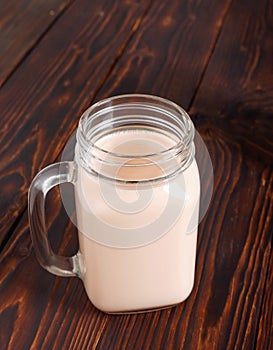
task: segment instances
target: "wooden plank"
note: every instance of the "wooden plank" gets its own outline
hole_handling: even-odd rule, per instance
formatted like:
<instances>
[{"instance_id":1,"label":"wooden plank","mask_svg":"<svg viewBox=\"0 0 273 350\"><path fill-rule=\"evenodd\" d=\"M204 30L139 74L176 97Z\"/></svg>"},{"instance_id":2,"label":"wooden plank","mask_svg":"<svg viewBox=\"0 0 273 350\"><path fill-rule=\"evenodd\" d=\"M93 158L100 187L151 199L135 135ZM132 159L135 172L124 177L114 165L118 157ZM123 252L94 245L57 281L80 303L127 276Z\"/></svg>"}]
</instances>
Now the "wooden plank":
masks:
<instances>
[{"instance_id":1,"label":"wooden plank","mask_svg":"<svg viewBox=\"0 0 273 350\"><path fill-rule=\"evenodd\" d=\"M273 43L272 14L272 1L266 0L259 2L246 0L234 3L231 9L234 16L229 16L227 23L219 37L218 44L209 64L205 75L191 110L192 114L199 115L199 119L206 119L207 123L216 123L215 126L221 128L233 138L238 140L249 156L254 157L261 161L265 160L267 164L272 164L273 144L272 132L273 122L272 118L273 110L272 102L273 96L272 71Z\"/></svg>"},{"instance_id":2,"label":"wooden plank","mask_svg":"<svg viewBox=\"0 0 273 350\"><path fill-rule=\"evenodd\" d=\"M230 188L224 187L222 200L218 203L225 211L219 210L219 214L225 215L220 235L216 234L220 239L215 262L216 268L211 276L212 288L204 299L207 311L202 322L206 325L203 331L202 343L211 341L217 349L270 349L270 326L272 331L272 303L267 302L272 293L271 272L267 274L272 242L273 160L273 105L272 64L273 41L272 20L273 7L272 1L263 0L258 2L245 0L233 3L213 54L191 109L191 113L199 129L203 129L215 138L215 143L219 143L224 153L232 155L234 165L230 168L230 163L214 157L214 162L222 162L222 174L229 178ZM267 287L263 297L265 282ZM236 186L232 187L232 180ZM262 299L264 303L261 311ZM261 317L259 329L259 317ZM193 317L197 316L194 312Z\"/></svg>"},{"instance_id":3,"label":"wooden plank","mask_svg":"<svg viewBox=\"0 0 273 350\"><path fill-rule=\"evenodd\" d=\"M51 333L57 335L61 327L62 320L57 320L60 315L60 306L65 308L68 313L70 320L69 324L65 324L65 330L73 333L79 321L81 311L87 306L87 300L82 288L80 281L76 279L61 279L57 282L52 274L45 274L38 265L34 256L28 230L27 216L25 212L22 220L17 229L16 239L9 245L8 254L2 254L1 257L0 287L2 292L0 295L1 300L0 307L0 324L1 328L0 337L0 349L43 349L43 343L48 345L50 349L54 349L54 345L64 344L65 333L60 343L56 343L54 338L47 339L47 333L51 330L51 326L56 329ZM64 210L60 207L60 197L56 190L53 196L51 195L48 200L48 209L47 214L50 224L50 235L52 244L55 248L59 246L62 231L66 237L60 253L68 254L73 252L65 247L69 242L76 247L72 224L68 225ZM79 317L72 321L73 317L70 312L74 313L75 310ZM71 286L75 293L71 294L66 292L67 287L69 290ZM50 206L52 197L56 200L55 205ZM71 302L71 298L72 294L77 298ZM91 311L91 315L99 313L95 310ZM40 327L40 320L44 323L45 327ZM56 215L56 209L61 215ZM62 299L66 295L68 299ZM35 276L36 283L32 278ZM91 309L89 305L87 312ZM7 278L2 278L6 275ZM49 324L46 323L51 320Z\"/></svg>"},{"instance_id":4,"label":"wooden plank","mask_svg":"<svg viewBox=\"0 0 273 350\"><path fill-rule=\"evenodd\" d=\"M4 83L5 81L22 60L30 51L53 23L65 10L73 0L62 0L61 2L56 0L26 0L22 1L12 0L1 0L0 5L0 50L1 54L0 65L0 88Z\"/></svg>"},{"instance_id":5,"label":"wooden plank","mask_svg":"<svg viewBox=\"0 0 273 350\"><path fill-rule=\"evenodd\" d=\"M273 301L272 297L273 289L273 259L272 246L271 248L271 257L270 262L268 267L266 284L263 299L263 303L261 309L261 313L259 323L258 333L256 347L257 350L272 349L273 347Z\"/></svg>"},{"instance_id":6,"label":"wooden plank","mask_svg":"<svg viewBox=\"0 0 273 350\"><path fill-rule=\"evenodd\" d=\"M90 103L101 83L108 74L111 67L123 47L137 28L149 4L147 1L122 1L114 2L107 0L96 2L84 0L79 0L72 5L51 29L35 49L2 88L0 92L1 115L0 122L1 135L0 144L0 179L1 187L0 210L2 214L0 220L0 246L4 243L21 213L25 210L27 202L27 191L31 181L37 171L55 160L76 124L81 113Z\"/></svg>"},{"instance_id":7,"label":"wooden plank","mask_svg":"<svg viewBox=\"0 0 273 350\"><path fill-rule=\"evenodd\" d=\"M209 59L223 21L230 5L231 0L221 1L213 1L162 1L155 3L151 11L152 15L146 17L143 26L143 30L137 32L135 38L128 47L96 98L99 99L105 96L127 93L145 93L159 95L170 99L187 109Z\"/></svg>"}]
</instances>

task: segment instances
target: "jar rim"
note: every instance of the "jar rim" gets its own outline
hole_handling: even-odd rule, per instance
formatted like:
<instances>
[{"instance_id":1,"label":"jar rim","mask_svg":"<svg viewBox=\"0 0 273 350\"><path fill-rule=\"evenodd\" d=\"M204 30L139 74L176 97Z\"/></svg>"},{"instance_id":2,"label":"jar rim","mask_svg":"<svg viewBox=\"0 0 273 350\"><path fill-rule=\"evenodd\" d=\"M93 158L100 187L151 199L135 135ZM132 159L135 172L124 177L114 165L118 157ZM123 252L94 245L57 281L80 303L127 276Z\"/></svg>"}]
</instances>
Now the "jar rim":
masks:
<instances>
[{"instance_id":1,"label":"jar rim","mask_svg":"<svg viewBox=\"0 0 273 350\"><path fill-rule=\"evenodd\" d=\"M106 98L99 101L90 106L81 116L77 132L77 138L78 140L80 133L83 137L81 141L86 146L104 154L118 158L127 158L136 159L145 157L146 158L151 158L165 155L172 152L176 150L179 151L193 141L194 133L194 126L188 114L184 109L174 102L159 96L144 94L122 94ZM92 113L97 109L101 112L113 109L122 106L122 104L116 104L108 106L107 104L123 100L124 99L132 99L131 105L137 104L145 107L144 102L149 100L150 107L154 102L153 109L164 112L165 115L168 115L177 122L181 129L186 128L182 121L182 120L187 121L188 129L183 138L179 138L179 141L172 146L158 152L138 155L134 155L109 151L96 145L91 139L86 140L85 125L88 119L96 117L96 113ZM170 112L167 108L165 109L155 106L156 103L160 103L166 107L171 108L179 114L181 118L178 118L175 114ZM124 108L128 109L130 102L122 102L127 106ZM103 108L103 105L107 106Z\"/></svg>"},{"instance_id":2,"label":"jar rim","mask_svg":"<svg viewBox=\"0 0 273 350\"><path fill-rule=\"evenodd\" d=\"M94 104L85 111L80 120L76 136L77 142L75 150L75 159L87 172L106 179L128 184L137 182L142 183L167 179L182 171L186 170L192 162L195 154L194 140L194 126L187 112L181 107L175 103L161 97L143 94L125 94L107 98ZM98 140L106 135L125 128L126 131L131 128L136 129L144 129L161 133L173 140L172 146L167 146L155 153L140 154L133 154L117 153L101 147L96 144ZM129 168L137 166L142 167L158 164L163 171L163 175L148 178L148 179L141 178L129 179L117 178L115 171L121 167Z\"/></svg>"}]
</instances>

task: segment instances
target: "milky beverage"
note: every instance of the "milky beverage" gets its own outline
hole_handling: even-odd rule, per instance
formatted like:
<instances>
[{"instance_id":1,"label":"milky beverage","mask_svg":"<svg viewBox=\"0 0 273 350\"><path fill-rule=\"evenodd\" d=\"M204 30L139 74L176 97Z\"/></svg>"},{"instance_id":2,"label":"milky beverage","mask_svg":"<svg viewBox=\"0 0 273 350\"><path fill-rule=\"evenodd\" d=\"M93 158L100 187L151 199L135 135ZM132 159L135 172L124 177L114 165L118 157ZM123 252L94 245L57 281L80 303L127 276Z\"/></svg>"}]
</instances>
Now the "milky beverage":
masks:
<instances>
[{"instance_id":1,"label":"milky beverage","mask_svg":"<svg viewBox=\"0 0 273 350\"><path fill-rule=\"evenodd\" d=\"M93 152L92 165L93 173L86 171L83 167L79 166L75 192L80 251L84 265L82 276L87 294L96 307L107 312L122 312L154 309L174 305L186 299L192 289L194 278L199 200L199 175L195 160L183 171L164 179L165 171L164 166L155 162L147 164L145 155L161 152L175 145L177 141L169 133L150 128L140 128L136 126L118 130L114 129L106 134L99 135L93 144L107 152L96 154L96 148ZM107 153L112 152L129 155L111 176L119 180L114 183L107 175ZM105 160L104 169L96 163L96 158Z\"/></svg>"}]
</instances>

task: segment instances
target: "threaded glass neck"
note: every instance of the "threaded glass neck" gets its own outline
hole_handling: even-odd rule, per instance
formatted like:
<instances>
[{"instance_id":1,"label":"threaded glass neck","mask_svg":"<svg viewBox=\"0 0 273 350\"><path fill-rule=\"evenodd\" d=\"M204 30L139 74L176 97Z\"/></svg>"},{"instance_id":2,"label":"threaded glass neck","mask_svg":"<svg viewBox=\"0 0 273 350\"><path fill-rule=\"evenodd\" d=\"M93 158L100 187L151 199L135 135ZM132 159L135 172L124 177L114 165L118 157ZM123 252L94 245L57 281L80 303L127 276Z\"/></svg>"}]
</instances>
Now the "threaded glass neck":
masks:
<instances>
[{"instance_id":1,"label":"threaded glass neck","mask_svg":"<svg viewBox=\"0 0 273 350\"><path fill-rule=\"evenodd\" d=\"M172 102L156 96L131 94L113 97L100 101L92 106L82 115L77 132L77 142L75 156L76 161L88 172L95 175L102 176L110 180L119 181L128 183L153 181L174 176L177 172L184 171L191 163L194 157L194 125L186 112L180 107ZM130 172L136 176L125 177ZM114 147L111 143L116 137ZM154 171L156 166L159 171ZM122 167L123 171L119 171Z\"/></svg>"}]
</instances>

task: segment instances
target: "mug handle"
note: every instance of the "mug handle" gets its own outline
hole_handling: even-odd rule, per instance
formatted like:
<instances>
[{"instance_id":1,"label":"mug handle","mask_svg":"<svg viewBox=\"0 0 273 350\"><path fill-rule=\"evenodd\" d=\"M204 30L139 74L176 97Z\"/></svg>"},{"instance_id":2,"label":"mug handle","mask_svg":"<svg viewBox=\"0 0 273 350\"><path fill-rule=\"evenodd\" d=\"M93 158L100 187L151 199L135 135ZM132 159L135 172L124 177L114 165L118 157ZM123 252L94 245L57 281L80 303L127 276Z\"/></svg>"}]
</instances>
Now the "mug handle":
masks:
<instances>
[{"instance_id":1,"label":"mug handle","mask_svg":"<svg viewBox=\"0 0 273 350\"><path fill-rule=\"evenodd\" d=\"M48 191L57 185L69 182L74 183L76 171L74 162L67 161L53 164L40 171L33 180L29 189L28 206L29 221L31 236L37 259L41 265L43 267L48 271L59 276L74 276L81 277L80 252L71 257L67 257L56 255L53 251L49 243L45 220L45 201Z\"/></svg>"}]
</instances>

